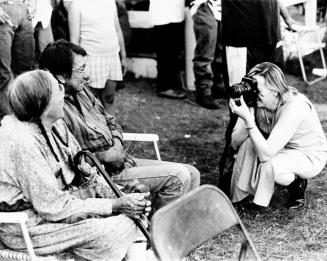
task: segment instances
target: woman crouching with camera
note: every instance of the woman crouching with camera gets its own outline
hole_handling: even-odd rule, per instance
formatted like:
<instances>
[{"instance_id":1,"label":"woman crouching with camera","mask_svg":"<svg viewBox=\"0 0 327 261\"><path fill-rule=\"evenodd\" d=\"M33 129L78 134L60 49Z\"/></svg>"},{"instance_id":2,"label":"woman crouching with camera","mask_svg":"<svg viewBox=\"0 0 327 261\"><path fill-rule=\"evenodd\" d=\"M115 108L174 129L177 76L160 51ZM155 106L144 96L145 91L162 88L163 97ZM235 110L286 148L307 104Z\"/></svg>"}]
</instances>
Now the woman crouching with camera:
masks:
<instances>
[{"instance_id":1,"label":"woman crouching with camera","mask_svg":"<svg viewBox=\"0 0 327 261\"><path fill-rule=\"evenodd\" d=\"M231 196L232 202L239 202L250 194L254 196L253 203L260 206L268 207L274 190L275 183L288 187L290 195L289 209L298 210L304 207L306 203L305 193L307 185L307 180L319 174L325 165L327 158L327 141L316 111L311 102L294 88L287 85L283 72L275 65L266 61L251 69L248 75L257 81L258 95L256 108L249 108L241 95L239 106L234 99L230 99L229 104L231 111L239 116L232 134L232 147L238 150L233 169L231 184Z\"/></svg>"}]
</instances>

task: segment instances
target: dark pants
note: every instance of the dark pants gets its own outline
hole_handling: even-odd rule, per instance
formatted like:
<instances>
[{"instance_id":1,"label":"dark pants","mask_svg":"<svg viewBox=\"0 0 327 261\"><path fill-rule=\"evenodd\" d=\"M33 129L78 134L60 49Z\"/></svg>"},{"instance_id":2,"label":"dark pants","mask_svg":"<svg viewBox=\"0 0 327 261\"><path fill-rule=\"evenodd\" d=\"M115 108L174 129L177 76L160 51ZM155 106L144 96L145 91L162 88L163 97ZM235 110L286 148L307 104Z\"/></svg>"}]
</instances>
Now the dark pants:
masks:
<instances>
[{"instance_id":1,"label":"dark pants","mask_svg":"<svg viewBox=\"0 0 327 261\"><path fill-rule=\"evenodd\" d=\"M285 68L283 51L283 47L281 46L278 48L274 47L277 45L273 44L275 45L270 45L258 47L247 47L247 66L246 70L247 72L257 64L259 63L266 62L270 62L276 64L283 72Z\"/></svg>"},{"instance_id":2,"label":"dark pants","mask_svg":"<svg viewBox=\"0 0 327 261\"><path fill-rule=\"evenodd\" d=\"M195 37L196 37L196 45L193 62L193 69L195 77L195 83L197 95L211 95L212 88L215 83L218 79L215 79L221 74L222 70L222 47L219 40L220 22L216 20L210 9L206 3L200 6L196 12L193 17Z\"/></svg>"},{"instance_id":3,"label":"dark pants","mask_svg":"<svg viewBox=\"0 0 327 261\"><path fill-rule=\"evenodd\" d=\"M7 95L8 85L14 75L17 75L34 68L34 29L32 26L31 21L27 19L27 5L18 0L14 0L13 3L8 4L6 3L0 4L3 9L10 17L13 27L11 27L8 23L0 24L0 119L8 113L9 108Z\"/></svg>"},{"instance_id":4,"label":"dark pants","mask_svg":"<svg viewBox=\"0 0 327 261\"><path fill-rule=\"evenodd\" d=\"M182 65L182 57L184 45L184 22L179 23L171 23L163 25L159 25L154 27L154 34L156 46L157 66L158 75L157 76L157 92L164 91L170 89L182 89L183 86L181 81L180 72Z\"/></svg>"},{"instance_id":5,"label":"dark pants","mask_svg":"<svg viewBox=\"0 0 327 261\"><path fill-rule=\"evenodd\" d=\"M263 62L270 62L276 64L283 72L285 68L283 50L282 46L278 48L275 48L275 45L266 45L268 46L254 47L247 47L247 56L246 73L247 73L256 65ZM227 66L226 55L226 50L224 46L223 51L223 59L224 83L227 89L229 86L229 78Z\"/></svg>"}]
</instances>

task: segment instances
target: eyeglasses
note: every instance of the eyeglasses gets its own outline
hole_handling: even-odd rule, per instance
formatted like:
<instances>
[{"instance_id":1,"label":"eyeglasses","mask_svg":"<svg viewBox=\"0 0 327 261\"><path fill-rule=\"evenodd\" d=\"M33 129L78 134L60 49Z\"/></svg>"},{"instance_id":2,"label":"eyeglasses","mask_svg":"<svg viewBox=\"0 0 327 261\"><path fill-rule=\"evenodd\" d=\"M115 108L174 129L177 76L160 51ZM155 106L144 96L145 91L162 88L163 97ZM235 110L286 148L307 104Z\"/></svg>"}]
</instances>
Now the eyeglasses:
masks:
<instances>
[{"instance_id":1,"label":"eyeglasses","mask_svg":"<svg viewBox=\"0 0 327 261\"><path fill-rule=\"evenodd\" d=\"M77 69L72 69L73 72L81 73L85 73L86 66L84 64L83 66Z\"/></svg>"}]
</instances>

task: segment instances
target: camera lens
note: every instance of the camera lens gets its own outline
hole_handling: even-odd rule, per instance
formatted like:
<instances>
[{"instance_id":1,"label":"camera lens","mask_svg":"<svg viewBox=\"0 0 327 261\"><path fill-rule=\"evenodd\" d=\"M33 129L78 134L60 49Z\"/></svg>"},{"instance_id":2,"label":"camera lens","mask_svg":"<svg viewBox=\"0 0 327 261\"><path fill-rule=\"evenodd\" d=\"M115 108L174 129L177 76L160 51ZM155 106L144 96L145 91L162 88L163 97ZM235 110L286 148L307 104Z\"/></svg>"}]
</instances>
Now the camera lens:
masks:
<instances>
[{"instance_id":1,"label":"camera lens","mask_svg":"<svg viewBox=\"0 0 327 261\"><path fill-rule=\"evenodd\" d=\"M257 94L258 93L256 80L254 78L248 77L246 77L246 76L242 78L242 82L233 85L228 89L228 93L229 97L233 99L237 99L243 96L245 103L249 106L256 106Z\"/></svg>"}]
</instances>

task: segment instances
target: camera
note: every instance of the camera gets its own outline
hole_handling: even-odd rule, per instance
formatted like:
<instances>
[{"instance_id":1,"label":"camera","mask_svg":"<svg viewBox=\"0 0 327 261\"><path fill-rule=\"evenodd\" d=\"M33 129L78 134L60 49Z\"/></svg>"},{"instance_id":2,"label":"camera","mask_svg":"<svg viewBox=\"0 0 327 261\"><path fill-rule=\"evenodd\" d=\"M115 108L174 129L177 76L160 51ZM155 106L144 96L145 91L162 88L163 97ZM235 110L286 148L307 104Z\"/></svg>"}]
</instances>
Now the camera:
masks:
<instances>
[{"instance_id":1,"label":"camera","mask_svg":"<svg viewBox=\"0 0 327 261\"><path fill-rule=\"evenodd\" d=\"M228 96L233 99L236 99L243 95L243 98L246 104L250 107L255 107L257 102L258 94L259 92L257 86L257 81L253 77L245 76L244 75L241 82L233 85L229 88L228 89ZM236 103L239 105L239 102Z\"/></svg>"}]
</instances>

